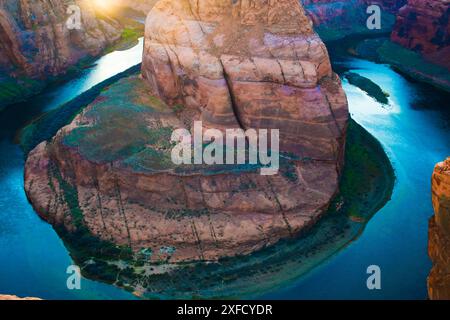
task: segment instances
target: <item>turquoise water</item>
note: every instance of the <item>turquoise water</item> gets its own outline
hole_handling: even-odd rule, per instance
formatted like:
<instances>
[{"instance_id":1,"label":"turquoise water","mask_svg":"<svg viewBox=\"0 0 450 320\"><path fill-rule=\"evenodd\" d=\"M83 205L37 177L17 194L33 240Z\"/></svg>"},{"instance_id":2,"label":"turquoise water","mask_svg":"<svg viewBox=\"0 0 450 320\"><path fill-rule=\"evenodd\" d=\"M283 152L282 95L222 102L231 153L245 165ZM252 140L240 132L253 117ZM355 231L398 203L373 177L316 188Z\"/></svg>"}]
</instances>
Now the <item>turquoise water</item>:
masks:
<instances>
[{"instance_id":1,"label":"turquoise water","mask_svg":"<svg viewBox=\"0 0 450 320\"><path fill-rule=\"evenodd\" d=\"M13 142L16 132L28 122L43 112L48 111L68 101L97 84L141 62L144 39L140 39L139 44L129 50L113 52L99 59L92 68L87 69L77 78L59 87L50 88L46 93L37 97L26 103L8 108L0 113L0 274L0 294L15 294L19 296L33 296L49 299L129 299L134 297L130 294L112 286L84 279L81 282L81 290L68 290L66 284L67 277L66 270L72 261L62 242L49 224L42 221L36 214L27 200L23 189L24 155L20 148Z\"/></svg>"},{"instance_id":2,"label":"turquoise water","mask_svg":"<svg viewBox=\"0 0 450 320\"><path fill-rule=\"evenodd\" d=\"M426 299L426 278L431 265L427 255L427 222L432 213L430 187L430 179L434 164L450 154L450 97L426 86L409 82L386 66L355 59L341 59L336 65L348 68L374 81L391 95L389 107L383 107L359 89L344 82L344 87L348 95L352 117L382 142L395 168L397 180L392 200L370 221L361 237L335 256L288 288L263 295L262 298L308 299L313 298L365 298L369 299L386 298L406 298ZM38 218L26 198L23 188L23 176L24 156L19 147L12 142L18 129L36 116L69 100L98 83L140 62L142 51L142 39L139 45L129 50L111 53L100 59L94 67L85 71L80 77L64 85L50 89L47 93L36 98L32 102L9 108L0 114L0 292L22 296L36 296L48 299L129 299L134 297L120 289L85 279L82 280L82 290L69 291L66 286L66 268L73 263L62 242L50 226ZM373 264L380 265L382 273L382 291L369 291L366 287L366 267Z\"/></svg>"},{"instance_id":3,"label":"turquoise water","mask_svg":"<svg viewBox=\"0 0 450 320\"><path fill-rule=\"evenodd\" d=\"M435 164L450 156L450 96L427 86L410 82L387 66L357 59L341 59L336 65L350 70L368 78L378 84L382 89L390 94L390 106L384 107L368 96L362 91L344 81L344 88L348 96L350 112L353 118L379 140L385 149L394 167L397 179L391 201L372 218L361 237L339 253L288 288L264 295L264 298L287 299L427 299L426 281L431 265L427 254L428 220L433 213L431 201L431 175ZM369 291L366 285L367 276L366 271L369 265L378 265L381 269L381 290Z\"/></svg>"}]
</instances>

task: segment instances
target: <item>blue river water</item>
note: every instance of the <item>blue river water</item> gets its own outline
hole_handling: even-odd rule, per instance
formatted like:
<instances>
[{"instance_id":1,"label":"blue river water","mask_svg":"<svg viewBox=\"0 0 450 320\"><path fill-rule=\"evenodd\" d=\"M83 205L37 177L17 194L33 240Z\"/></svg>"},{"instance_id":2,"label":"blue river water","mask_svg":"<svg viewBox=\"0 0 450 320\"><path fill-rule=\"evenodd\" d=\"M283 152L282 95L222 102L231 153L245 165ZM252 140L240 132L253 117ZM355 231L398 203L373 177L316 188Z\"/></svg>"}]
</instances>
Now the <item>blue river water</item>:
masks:
<instances>
[{"instance_id":1,"label":"blue river water","mask_svg":"<svg viewBox=\"0 0 450 320\"><path fill-rule=\"evenodd\" d=\"M337 64L372 80L390 95L390 106L381 105L362 91L344 80L343 85L348 97L350 112L353 118L381 142L394 168L397 179L391 201L373 217L360 237L346 248L288 288L264 295L264 298L285 299L427 299L426 279L431 267L431 263L427 255L428 221L433 214L431 199L431 177L435 164L450 156L450 95L438 91L428 86L410 82L387 66L352 58L340 60ZM381 290L368 290L366 283L368 276L367 267L371 265L378 265L381 269Z\"/></svg>"},{"instance_id":2,"label":"blue river water","mask_svg":"<svg viewBox=\"0 0 450 320\"><path fill-rule=\"evenodd\" d=\"M363 234L345 249L287 288L265 294L260 298L291 299L344 299L348 298L379 299L426 299L426 278L431 266L427 253L427 219L432 215L430 179L434 164L450 155L450 97L427 86L412 83L386 66L352 58L338 61L344 66L374 81L390 94L390 105L386 107L379 104L362 91L344 81L352 116L382 143L395 169L397 180L392 199L368 224ZM24 153L13 141L17 131L36 116L50 110L71 99L98 83L141 62L142 38L137 46L128 50L113 52L99 59L95 65L76 79L64 84L50 89L44 94L27 103L9 108L0 113L0 294L15 294L21 296L35 296L47 299L133 299L133 295L112 286L84 279L81 283L82 290L68 290L66 268L73 263L68 252L52 227L40 219L27 201L23 188ZM369 291L366 286L366 268L373 264L381 266L382 276L382 290Z\"/></svg>"},{"instance_id":3,"label":"blue river water","mask_svg":"<svg viewBox=\"0 0 450 320\"><path fill-rule=\"evenodd\" d=\"M0 294L14 294L20 296L32 296L48 299L134 299L132 295L115 287L85 279L81 280L81 290L68 290L66 283L68 277L66 273L67 267L73 264L68 252L59 238L50 225L41 220L34 211L28 201L24 192L23 178L24 170L24 155L18 145L14 144L14 138L18 130L40 114L55 108L68 101L97 84L141 62L143 47L143 39L139 39L139 44L129 50L113 52L104 56L97 61L94 66L86 70L78 77L62 85L51 88L45 93L23 104L11 107L0 113Z\"/></svg>"}]
</instances>

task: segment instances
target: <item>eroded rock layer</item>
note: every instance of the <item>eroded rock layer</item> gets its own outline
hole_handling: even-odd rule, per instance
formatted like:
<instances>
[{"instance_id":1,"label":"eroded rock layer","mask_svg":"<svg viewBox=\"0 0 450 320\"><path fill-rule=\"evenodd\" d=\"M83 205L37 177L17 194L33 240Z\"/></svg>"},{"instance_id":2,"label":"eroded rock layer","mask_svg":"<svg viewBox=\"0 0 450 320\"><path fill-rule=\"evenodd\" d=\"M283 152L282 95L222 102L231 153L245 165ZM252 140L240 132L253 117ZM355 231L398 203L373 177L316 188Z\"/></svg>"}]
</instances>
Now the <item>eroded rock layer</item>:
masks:
<instances>
[{"instance_id":1,"label":"eroded rock layer","mask_svg":"<svg viewBox=\"0 0 450 320\"><path fill-rule=\"evenodd\" d=\"M429 228L429 255L433 262L433 267L428 278L428 290L430 299L437 300L450 300L450 157L446 160L436 165L432 179L432 198L435 215L430 219Z\"/></svg>"},{"instance_id":2,"label":"eroded rock layer","mask_svg":"<svg viewBox=\"0 0 450 320\"><path fill-rule=\"evenodd\" d=\"M344 132L348 116L347 101L339 80L332 72L326 48L315 32L302 7L294 0L253 2L244 0L235 2L223 1L159 1L147 19L145 48L142 73L157 95L169 105L181 104L195 113L190 120L202 120L205 127L224 128L232 127L280 129L282 150L292 152L300 156L339 164L342 158Z\"/></svg>"},{"instance_id":3,"label":"eroded rock layer","mask_svg":"<svg viewBox=\"0 0 450 320\"><path fill-rule=\"evenodd\" d=\"M407 5L402 8L399 12L394 30L391 37L393 41L407 48L420 52L433 62L446 66L450 71L450 63L448 58L450 54L450 0L408 0Z\"/></svg>"},{"instance_id":4,"label":"eroded rock layer","mask_svg":"<svg viewBox=\"0 0 450 320\"><path fill-rule=\"evenodd\" d=\"M100 239L131 248L135 252L149 253L151 261L160 261L163 256L171 261L202 260L215 260L221 257L246 254L275 243L282 238L294 236L317 221L336 193L343 160L344 144L348 118L347 102L338 77L332 72L326 48L312 29L310 21L297 1L163 1L157 3L147 19L145 45L142 71L144 79L135 77L122 80L107 90L68 126L60 130L50 143L44 142L31 152L26 164L25 187L30 200L44 219L73 233L83 228ZM221 130L228 128L281 129L281 148L285 155L279 173L272 176L263 176L253 167L246 165L187 166L173 164L170 159L170 136L173 128L191 129L194 120L202 120L204 126Z\"/></svg>"}]
</instances>

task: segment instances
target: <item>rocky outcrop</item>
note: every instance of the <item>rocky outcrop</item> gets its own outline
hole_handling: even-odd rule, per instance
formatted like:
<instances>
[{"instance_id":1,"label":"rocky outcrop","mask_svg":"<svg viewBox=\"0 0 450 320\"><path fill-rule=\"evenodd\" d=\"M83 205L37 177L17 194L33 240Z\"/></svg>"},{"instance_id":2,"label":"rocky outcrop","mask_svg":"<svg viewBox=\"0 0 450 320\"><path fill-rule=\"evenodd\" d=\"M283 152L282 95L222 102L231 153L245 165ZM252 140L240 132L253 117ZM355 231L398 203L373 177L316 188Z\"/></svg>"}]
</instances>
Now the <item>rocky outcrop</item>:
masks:
<instances>
[{"instance_id":1,"label":"rocky outcrop","mask_svg":"<svg viewBox=\"0 0 450 320\"><path fill-rule=\"evenodd\" d=\"M450 0L409 0L407 4L399 12L394 30L391 37L393 41L407 48L421 53L432 62L445 66L450 70L450 62L448 58L450 54Z\"/></svg>"},{"instance_id":2,"label":"rocky outcrop","mask_svg":"<svg viewBox=\"0 0 450 320\"><path fill-rule=\"evenodd\" d=\"M83 229L100 239L130 248L135 253L147 253L152 261L216 260L222 257L247 254L287 237L294 236L314 224L327 208L337 189L342 166L348 115L347 102L338 77L333 73L325 46L315 32L301 5L295 0L254 2L244 0L232 2L223 0L178 1L160 0L147 17L142 79L137 77L122 80L107 90L68 126L60 130L50 143L44 142L31 152L26 163L25 186L28 197L42 217L56 226L72 233ZM175 127L191 130L194 120L202 120L203 126L224 131L229 128L280 129L280 142L283 155L280 171L274 176L264 176L254 167L246 165L174 165L170 159L170 134Z\"/></svg>"},{"instance_id":3,"label":"rocky outcrop","mask_svg":"<svg viewBox=\"0 0 450 320\"><path fill-rule=\"evenodd\" d=\"M339 81L332 71L326 48L320 39L313 31L309 20L305 15L302 7L298 6L295 1L287 0L278 4L266 3L255 5L246 1L227 6L221 1L215 1L216 6L193 6L188 0L177 6L171 1L160 1L147 19L143 66L143 75L160 98L170 105L181 104L197 112L195 117L203 122L205 127L222 128L238 127L249 128L281 128L281 142L284 150L317 160L339 162L342 157L342 138L348 116L346 99ZM281 13L291 6L290 15L285 16ZM217 16L224 17L216 24ZM172 23L163 23L166 19Z\"/></svg>"},{"instance_id":4,"label":"rocky outcrop","mask_svg":"<svg viewBox=\"0 0 450 320\"><path fill-rule=\"evenodd\" d=\"M433 267L428 278L428 290L430 299L437 300L450 300L450 157L446 160L436 165L432 179L432 198L435 215L430 219L429 226L429 255L433 262Z\"/></svg>"}]
</instances>

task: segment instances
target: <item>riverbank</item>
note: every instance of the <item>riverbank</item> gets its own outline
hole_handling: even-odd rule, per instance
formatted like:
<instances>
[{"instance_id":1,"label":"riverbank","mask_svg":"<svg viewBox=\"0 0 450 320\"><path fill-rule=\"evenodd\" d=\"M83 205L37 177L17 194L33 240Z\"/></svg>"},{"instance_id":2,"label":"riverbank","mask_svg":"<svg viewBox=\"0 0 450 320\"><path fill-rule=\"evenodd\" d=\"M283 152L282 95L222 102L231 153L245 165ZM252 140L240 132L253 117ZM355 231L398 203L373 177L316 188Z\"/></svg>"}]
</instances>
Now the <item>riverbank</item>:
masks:
<instances>
[{"instance_id":1,"label":"riverbank","mask_svg":"<svg viewBox=\"0 0 450 320\"><path fill-rule=\"evenodd\" d=\"M260 294L286 284L303 275L346 246L360 234L371 217L389 200L395 179L392 168L380 144L361 127L352 121L349 126L346 159L346 164L340 186L341 192L334 200L328 211L317 224L298 238L284 241L250 255L226 259L222 259L217 263L192 263L170 264L162 260L158 263L147 263L146 256L147 252L143 251L136 255L126 248L117 247L106 242L102 242L85 232L70 234L58 228L57 232L64 241L76 263L82 267L83 276L123 288L137 295L149 298L179 298L246 297ZM89 101L93 101L102 90L111 87L110 83L101 85L81 99L85 101L81 104L72 102L42 117L23 130L21 142L25 149L29 150L43 138L47 140L61 127L69 123L72 118ZM78 203L76 191L60 179L70 209L75 217L81 215ZM42 129L51 128L48 132Z\"/></svg>"},{"instance_id":2,"label":"riverbank","mask_svg":"<svg viewBox=\"0 0 450 320\"><path fill-rule=\"evenodd\" d=\"M137 45L139 38L143 37L144 31L144 27L143 23L136 20L135 18L121 17L120 21L124 26L120 38L114 43L105 48L99 55L95 56L88 55L81 59L74 65L70 66L62 75L54 76L44 79L36 79L24 76L14 77L5 74L0 76L0 111L11 105L22 103L39 94L50 87L56 87L80 76L83 71L92 67L98 58L114 51L125 51Z\"/></svg>"},{"instance_id":3,"label":"riverbank","mask_svg":"<svg viewBox=\"0 0 450 320\"><path fill-rule=\"evenodd\" d=\"M431 85L438 89L450 92L450 71L444 67L432 63L416 52L412 51L392 42L389 38L384 36L365 39L359 36L349 36L339 42L340 49L345 51L352 56L373 61L377 63L388 64L395 70L412 80L426 83ZM332 41L328 45L336 47Z\"/></svg>"},{"instance_id":4,"label":"riverbank","mask_svg":"<svg viewBox=\"0 0 450 320\"><path fill-rule=\"evenodd\" d=\"M250 255L232 258L222 259L217 263L166 264L162 261L156 265L148 265L137 259L128 259L125 251L117 251L118 255L112 261L102 257L93 264L86 264L88 257L92 257L92 252L81 251L73 246L78 238L59 233L73 255L74 259L84 265L83 274L88 277L118 286L145 298L237 298L252 297L285 286L307 273L344 248L361 234L371 217L390 199L395 179L392 167L379 143L360 126L352 121L349 128L348 149L346 156L346 164L340 186L341 191L319 222L299 238L281 241L277 244Z\"/></svg>"}]
</instances>

